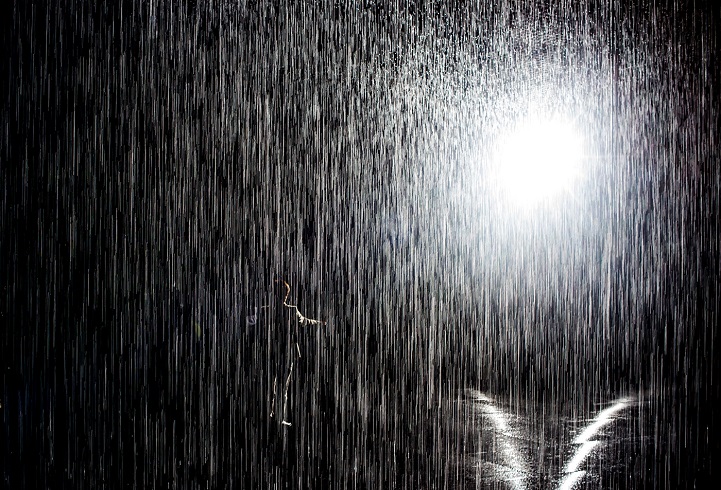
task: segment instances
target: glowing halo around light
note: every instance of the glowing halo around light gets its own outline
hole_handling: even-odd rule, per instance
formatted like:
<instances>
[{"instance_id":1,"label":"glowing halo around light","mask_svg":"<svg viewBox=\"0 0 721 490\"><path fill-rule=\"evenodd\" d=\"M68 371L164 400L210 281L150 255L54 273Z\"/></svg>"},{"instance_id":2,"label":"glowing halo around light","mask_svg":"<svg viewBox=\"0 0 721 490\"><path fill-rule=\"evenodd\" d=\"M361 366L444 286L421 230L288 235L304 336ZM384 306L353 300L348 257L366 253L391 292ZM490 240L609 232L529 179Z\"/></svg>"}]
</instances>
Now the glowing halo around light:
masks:
<instances>
[{"instance_id":1,"label":"glowing halo around light","mask_svg":"<svg viewBox=\"0 0 721 490\"><path fill-rule=\"evenodd\" d=\"M531 207L571 189L580 174L583 154L583 142L579 133L570 123L558 118L543 119L535 117L526 119L515 126L500 140L496 157L496 164L498 185L511 201L523 207Z\"/></svg>"}]
</instances>

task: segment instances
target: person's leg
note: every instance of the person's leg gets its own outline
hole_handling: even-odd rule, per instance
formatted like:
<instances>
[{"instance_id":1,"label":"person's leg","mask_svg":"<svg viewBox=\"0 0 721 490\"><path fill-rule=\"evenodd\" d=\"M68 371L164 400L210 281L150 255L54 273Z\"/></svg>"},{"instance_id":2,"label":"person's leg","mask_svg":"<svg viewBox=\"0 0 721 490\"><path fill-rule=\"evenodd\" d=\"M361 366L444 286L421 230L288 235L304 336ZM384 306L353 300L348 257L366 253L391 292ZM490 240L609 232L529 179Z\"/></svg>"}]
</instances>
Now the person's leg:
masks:
<instances>
[{"instance_id":1,"label":"person's leg","mask_svg":"<svg viewBox=\"0 0 721 490\"><path fill-rule=\"evenodd\" d=\"M291 424L287 419L288 415L287 411L288 401L288 394L293 368L294 363L291 361L290 367L287 378L285 384L283 399L283 408L281 413L282 415L282 425L290 426Z\"/></svg>"},{"instance_id":2,"label":"person's leg","mask_svg":"<svg viewBox=\"0 0 721 490\"><path fill-rule=\"evenodd\" d=\"M271 406L270 417L273 418L274 414L276 397L277 389L276 391L276 386L277 376L274 376L273 382L272 385Z\"/></svg>"}]
</instances>

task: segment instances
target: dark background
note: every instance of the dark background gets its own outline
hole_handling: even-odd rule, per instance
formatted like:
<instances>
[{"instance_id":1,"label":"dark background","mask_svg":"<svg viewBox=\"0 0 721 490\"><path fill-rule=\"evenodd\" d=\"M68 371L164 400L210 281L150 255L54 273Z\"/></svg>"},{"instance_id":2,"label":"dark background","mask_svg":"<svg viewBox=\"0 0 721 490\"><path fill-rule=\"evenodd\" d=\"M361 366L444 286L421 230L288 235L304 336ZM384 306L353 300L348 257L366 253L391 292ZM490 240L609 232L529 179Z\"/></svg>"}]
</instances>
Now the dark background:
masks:
<instances>
[{"instance_id":1,"label":"dark background","mask_svg":"<svg viewBox=\"0 0 721 490\"><path fill-rule=\"evenodd\" d=\"M188 487L261 487L276 477L298 482L289 486L438 487L457 481L452 437L438 428L455 423L443 402L470 385L536 403L568 402L586 408L597 395L641 390L650 394L659 452L637 486L691 488L718 474L718 404L719 216L718 8L691 3L549 5L542 3L473 8L444 2L413 3L390 9L379 3L321 5L230 2L205 7L194 3L14 3L4 21L0 163L1 294L0 465L7 488ZM546 282L524 279L525 265L503 255L504 238L543 244L555 233L565 237L572 224L505 235L484 208L461 211L447 189L465 174L462 163L423 165L421 157L436 138L444 149L444 136L463 134L463 125L444 112L457 103L432 90L440 79L458 82L440 87L466 95L491 82L462 76L469 60L498 77L488 91L513 91L514 69L548 58L565 67L575 62L613 74L611 160L617 164L601 181L587 212L604 227L534 269ZM296 463L273 460L279 434L267 434L242 324L275 273L285 277L302 312L329 322L309 340L309 357L295 387L297 428L290 440ZM476 241L492 240L490 256L473 257ZM487 228L463 235L475 220ZM503 296L503 281L510 281L513 297ZM566 258L587 251L588 260ZM588 315L588 331L576 325Z\"/></svg>"}]
</instances>

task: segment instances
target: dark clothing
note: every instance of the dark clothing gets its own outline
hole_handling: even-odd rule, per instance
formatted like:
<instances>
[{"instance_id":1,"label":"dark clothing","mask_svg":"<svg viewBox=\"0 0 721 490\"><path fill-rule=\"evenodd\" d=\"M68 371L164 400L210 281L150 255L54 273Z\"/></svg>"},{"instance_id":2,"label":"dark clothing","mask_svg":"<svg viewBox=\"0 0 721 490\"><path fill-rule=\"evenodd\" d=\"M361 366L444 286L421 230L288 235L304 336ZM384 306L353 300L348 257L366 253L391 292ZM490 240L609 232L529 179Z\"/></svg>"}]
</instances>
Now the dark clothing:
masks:
<instances>
[{"instance_id":1,"label":"dark clothing","mask_svg":"<svg viewBox=\"0 0 721 490\"><path fill-rule=\"evenodd\" d=\"M257 380L265 397L263 404L263 416L273 418L276 423L288 422L290 403L293 398L289 395L294 372L297 368L298 362L302 357L299 335L300 326L294 310L280 303L255 309L257 313L246 317L247 340L252 346L252 369L259 371Z\"/></svg>"}]
</instances>

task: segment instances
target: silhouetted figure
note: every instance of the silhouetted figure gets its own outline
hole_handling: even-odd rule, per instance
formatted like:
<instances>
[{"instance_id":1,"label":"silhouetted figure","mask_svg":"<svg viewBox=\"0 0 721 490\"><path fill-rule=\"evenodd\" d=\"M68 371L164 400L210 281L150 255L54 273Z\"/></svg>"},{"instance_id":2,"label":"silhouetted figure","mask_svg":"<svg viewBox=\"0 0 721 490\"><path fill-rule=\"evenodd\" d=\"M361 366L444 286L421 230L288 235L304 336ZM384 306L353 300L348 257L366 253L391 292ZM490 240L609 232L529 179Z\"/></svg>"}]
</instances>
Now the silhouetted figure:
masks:
<instances>
[{"instance_id":1,"label":"silhouetted figure","mask_svg":"<svg viewBox=\"0 0 721 490\"><path fill-rule=\"evenodd\" d=\"M297 307L287 302L291 287L282 279L275 279L274 284L274 292L271 297L271 304L262 306L262 310L268 310L267 339L266 351L267 355L266 371L269 375L268 380L270 409L269 416L277 421L283 426L290 426L289 413L289 390L294 369L302 354L300 343L300 329L308 325L317 325L323 322L306 318L299 312Z\"/></svg>"}]
</instances>

